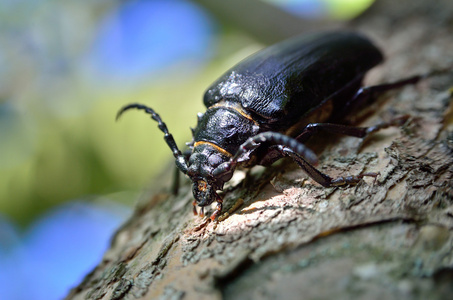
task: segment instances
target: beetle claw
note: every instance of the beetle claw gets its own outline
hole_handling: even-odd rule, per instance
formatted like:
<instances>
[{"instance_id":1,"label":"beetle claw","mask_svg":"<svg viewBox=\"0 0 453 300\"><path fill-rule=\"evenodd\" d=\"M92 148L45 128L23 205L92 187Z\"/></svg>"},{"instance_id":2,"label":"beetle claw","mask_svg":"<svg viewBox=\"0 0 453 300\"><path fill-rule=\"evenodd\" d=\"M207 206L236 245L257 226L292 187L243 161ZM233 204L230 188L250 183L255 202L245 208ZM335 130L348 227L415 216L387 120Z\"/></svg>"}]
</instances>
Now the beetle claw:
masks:
<instances>
[{"instance_id":1,"label":"beetle claw","mask_svg":"<svg viewBox=\"0 0 453 300\"><path fill-rule=\"evenodd\" d=\"M196 206L196 201L193 201L192 206L193 204L193 213L194 215L198 215L197 209Z\"/></svg>"}]
</instances>

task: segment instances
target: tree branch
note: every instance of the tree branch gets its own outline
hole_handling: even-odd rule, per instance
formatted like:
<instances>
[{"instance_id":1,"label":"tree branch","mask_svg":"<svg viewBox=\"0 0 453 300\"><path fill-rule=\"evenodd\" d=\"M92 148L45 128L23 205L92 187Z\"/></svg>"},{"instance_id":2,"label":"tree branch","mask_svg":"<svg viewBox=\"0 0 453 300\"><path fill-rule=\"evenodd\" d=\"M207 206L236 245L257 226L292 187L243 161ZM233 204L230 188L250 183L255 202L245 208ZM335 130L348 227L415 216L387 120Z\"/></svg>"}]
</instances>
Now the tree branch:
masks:
<instances>
[{"instance_id":1,"label":"tree branch","mask_svg":"<svg viewBox=\"0 0 453 300\"><path fill-rule=\"evenodd\" d=\"M453 156L451 90L453 78L452 72L425 80L419 84L387 95L371 106L372 114L360 126L370 125L398 115L410 114L410 120L400 128L390 128L377 133L365 141L347 137L330 138L316 137L309 145L319 154L321 170L332 176L348 173L358 174L364 171L381 172L377 182L367 178L355 187L324 188L312 181L294 163L287 161L267 169L255 168L248 174L238 172L226 187L224 197L224 210L229 212L216 223L192 215L190 186L187 181L176 198L166 191L148 195L138 206L133 217L118 231L102 262L68 295L68 299L153 299L157 298L188 299L246 298L251 299L313 299L334 298L339 299L381 297L386 299L419 298L441 299L452 294L453 262ZM367 80L371 85L453 65L453 41L451 36L453 20L453 3L449 1L386 1L378 1L366 14L350 23L350 27L366 33L376 40L387 55L386 63L371 73Z\"/></svg>"}]
</instances>

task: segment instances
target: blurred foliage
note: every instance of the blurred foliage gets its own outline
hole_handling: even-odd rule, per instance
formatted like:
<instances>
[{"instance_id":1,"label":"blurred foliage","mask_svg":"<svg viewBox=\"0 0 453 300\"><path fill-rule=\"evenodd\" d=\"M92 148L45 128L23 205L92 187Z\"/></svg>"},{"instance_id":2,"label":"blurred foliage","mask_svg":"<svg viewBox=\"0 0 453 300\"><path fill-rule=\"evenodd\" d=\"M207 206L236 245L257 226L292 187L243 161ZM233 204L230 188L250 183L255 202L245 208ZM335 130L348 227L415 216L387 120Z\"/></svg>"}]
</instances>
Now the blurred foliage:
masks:
<instances>
[{"instance_id":1,"label":"blurred foliage","mask_svg":"<svg viewBox=\"0 0 453 300\"><path fill-rule=\"evenodd\" d=\"M323 0L327 8L327 12L332 18L343 19L343 20L350 19L357 16L370 6L375 0Z\"/></svg>"},{"instance_id":2,"label":"blurred foliage","mask_svg":"<svg viewBox=\"0 0 453 300\"><path fill-rule=\"evenodd\" d=\"M200 60L210 56L207 51L212 29L208 26L209 18L198 9L184 1L173 1L171 6L165 5L165 1L134 1L124 5L120 2L90 1L90 5L76 1L41 1L2 2L0 9L1 30L0 67L0 124L1 128L0 171L0 210L23 224L53 205L88 194L107 194L129 189L140 189L153 174L152 166L169 156L162 143L162 135L144 115L127 117L119 124L114 123L115 112L123 105L132 101L151 102L169 121L181 119L188 124L196 122L187 118L202 108L200 102L187 100L200 98L203 89L198 78L203 65ZM145 36L165 17L169 20L154 37L160 44L155 45L149 40L137 40L133 33L138 27ZM152 11L154 7L163 16L155 22L147 22L146 27L132 22L146 19L142 6ZM139 66L147 57L151 57L153 61L172 61L172 69L165 68L161 64L131 71L130 65ZM175 128L174 132L181 143L191 134L188 127ZM192 17L194 25L181 30L181 23L174 24L177 17L188 24ZM168 47L179 48L169 55ZM187 46L174 46L185 41ZM200 41L198 49L192 45ZM178 98L184 101L176 106Z\"/></svg>"},{"instance_id":3,"label":"blurred foliage","mask_svg":"<svg viewBox=\"0 0 453 300\"><path fill-rule=\"evenodd\" d=\"M306 18L317 18L326 16L333 19L349 19L355 17L371 5L374 0L321 0L317 1L307 0L264 0L267 2L277 5L287 11Z\"/></svg>"}]
</instances>

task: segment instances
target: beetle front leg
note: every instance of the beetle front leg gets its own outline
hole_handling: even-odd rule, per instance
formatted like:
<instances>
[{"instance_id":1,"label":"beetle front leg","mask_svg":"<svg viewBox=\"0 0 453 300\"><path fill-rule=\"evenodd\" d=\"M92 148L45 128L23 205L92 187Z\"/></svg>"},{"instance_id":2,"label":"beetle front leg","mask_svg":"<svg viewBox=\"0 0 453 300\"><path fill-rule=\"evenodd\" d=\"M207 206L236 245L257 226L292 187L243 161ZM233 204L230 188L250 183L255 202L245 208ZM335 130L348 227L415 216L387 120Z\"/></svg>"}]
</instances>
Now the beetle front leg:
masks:
<instances>
[{"instance_id":1,"label":"beetle front leg","mask_svg":"<svg viewBox=\"0 0 453 300\"><path fill-rule=\"evenodd\" d=\"M311 163L317 163L317 157L315 153L303 144L298 141L297 140L283 134L275 132L262 132L250 138L245 142L241 145L239 149L235 155L230 161L237 161L239 157L246 153L252 149L255 149L265 143L271 145L279 145L288 147Z\"/></svg>"},{"instance_id":2,"label":"beetle front leg","mask_svg":"<svg viewBox=\"0 0 453 300\"><path fill-rule=\"evenodd\" d=\"M210 217L210 218L213 222L217 216L218 217L220 214L222 210L223 206L223 201L219 196L217 199L217 204L216 209L212 214Z\"/></svg>"},{"instance_id":3,"label":"beetle front leg","mask_svg":"<svg viewBox=\"0 0 453 300\"><path fill-rule=\"evenodd\" d=\"M173 195L177 195L179 190L180 182L180 170L177 166L174 171L172 184L171 189ZM187 162L189 158L192 151L191 149L186 149L182 154L184 157Z\"/></svg>"},{"instance_id":4,"label":"beetle front leg","mask_svg":"<svg viewBox=\"0 0 453 300\"><path fill-rule=\"evenodd\" d=\"M196 209L197 203L195 200L192 202L193 208L193 213L195 216L198 215L197 208Z\"/></svg>"},{"instance_id":5,"label":"beetle front leg","mask_svg":"<svg viewBox=\"0 0 453 300\"><path fill-rule=\"evenodd\" d=\"M228 181L231 177L239 161L243 162L249 159L252 152L264 144L268 144L269 147L279 145L286 146L291 149L311 163L317 163L317 156L308 148L303 144L292 138L283 134L275 132L262 132L246 140L239 148L235 155L228 161L219 165L212 173L215 178L222 178L224 182Z\"/></svg>"}]
</instances>

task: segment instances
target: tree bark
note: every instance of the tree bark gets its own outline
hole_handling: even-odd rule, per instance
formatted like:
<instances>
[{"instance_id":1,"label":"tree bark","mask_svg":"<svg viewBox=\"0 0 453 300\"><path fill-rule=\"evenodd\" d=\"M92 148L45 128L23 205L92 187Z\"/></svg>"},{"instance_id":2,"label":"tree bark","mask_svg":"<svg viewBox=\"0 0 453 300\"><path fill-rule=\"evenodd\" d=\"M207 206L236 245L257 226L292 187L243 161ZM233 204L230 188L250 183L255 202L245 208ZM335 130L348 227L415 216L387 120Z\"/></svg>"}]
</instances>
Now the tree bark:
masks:
<instances>
[{"instance_id":1,"label":"tree bark","mask_svg":"<svg viewBox=\"0 0 453 300\"><path fill-rule=\"evenodd\" d=\"M453 132L451 99L453 76L452 72L422 80L419 84L389 93L371 105L368 116L356 125L368 126L399 115L410 114L410 119L403 127L382 130L365 141L348 137L317 136L308 144L320 155L319 169L332 176L368 172L381 172L376 181L366 178L355 187L323 188L308 177L290 160L267 168L253 168L248 174L238 170L224 192L224 211L229 212L214 222L192 215L190 182L185 181L178 196L172 196L168 189L148 195L139 203L132 218L119 229L101 263L68 295L67 299L227 299L412 299L417 298L444 299L453 294ZM400 1L385 0L377 2L360 17L345 25L350 29L362 31L376 41L386 54L386 62L368 74L367 85L387 82L453 65L453 2L416 0Z\"/></svg>"}]
</instances>

